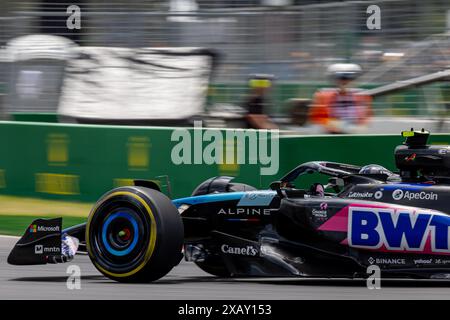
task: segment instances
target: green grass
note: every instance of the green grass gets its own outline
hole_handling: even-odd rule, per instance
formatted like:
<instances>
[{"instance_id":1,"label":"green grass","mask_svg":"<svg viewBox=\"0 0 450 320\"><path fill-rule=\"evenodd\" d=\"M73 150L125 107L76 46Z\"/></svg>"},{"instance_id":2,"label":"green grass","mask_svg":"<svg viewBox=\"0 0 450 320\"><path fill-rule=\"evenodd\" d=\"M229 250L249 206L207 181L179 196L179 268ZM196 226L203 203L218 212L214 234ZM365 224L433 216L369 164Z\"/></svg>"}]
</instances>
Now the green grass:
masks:
<instances>
[{"instance_id":1,"label":"green grass","mask_svg":"<svg viewBox=\"0 0 450 320\"><path fill-rule=\"evenodd\" d=\"M63 217L63 227L67 227L85 222L93 204L88 203L72 202L57 200L52 200L12 196L0 195L0 235L12 235L21 236L33 220L40 218L48 218Z\"/></svg>"},{"instance_id":2,"label":"green grass","mask_svg":"<svg viewBox=\"0 0 450 320\"><path fill-rule=\"evenodd\" d=\"M92 207L92 203L71 202L67 201L42 199L22 197L12 196L0 195L0 216L34 216L63 217L87 217Z\"/></svg>"},{"instance_id":3,"label":"green grass","mask_svg":"<svg viewBox=\"0 0 450 320\"><path fill-rule=\"evenodd\" d=\"M7 215L1 216L0 214L0 235L8 235L21 236L25 231L32 221L39 218L53 218L56 216L15 216ZM82 217L73 217L67 216L63 218L63 228L82 223L86 222L86 218Z\"/></svg>"}]
</instances>

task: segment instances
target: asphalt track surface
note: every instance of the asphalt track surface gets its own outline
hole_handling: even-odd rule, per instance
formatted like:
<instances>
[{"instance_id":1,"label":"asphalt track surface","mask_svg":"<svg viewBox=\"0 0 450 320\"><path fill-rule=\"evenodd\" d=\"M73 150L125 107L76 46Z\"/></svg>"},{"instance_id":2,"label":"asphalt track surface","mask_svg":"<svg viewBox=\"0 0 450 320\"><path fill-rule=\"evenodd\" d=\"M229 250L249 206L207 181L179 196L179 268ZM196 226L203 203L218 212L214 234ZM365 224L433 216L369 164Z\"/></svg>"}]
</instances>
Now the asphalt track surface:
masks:
<instances>
[{"instance_id":1,"label":"asphalt track surface","mask_svg":"<svg viewBox=\"0 0 450 320\"><path fill-rule=\"evenodd\" d=\"M251 300L279 299L283 300L294 299L408 299L450 299L450 281L440 280L431 281L423 280L382 280L380 290L368 290L365 280L353 280L341 279L337 280L321 279L224 279L211 276L203 272L192 263L183 262L164 278L149 284L123 284L112 281L102 276L92 265L86 255L78 256L71 263L65 264L37 266L11 266L6 263L7 255L18 238L0 236L0 299L148 299L153 300L157 299L194 300L198 299ZM77 264L81 270L81 290L69 290L66 284L68 275L66 271L70 264Z\"/></svg>"}]
</instances>

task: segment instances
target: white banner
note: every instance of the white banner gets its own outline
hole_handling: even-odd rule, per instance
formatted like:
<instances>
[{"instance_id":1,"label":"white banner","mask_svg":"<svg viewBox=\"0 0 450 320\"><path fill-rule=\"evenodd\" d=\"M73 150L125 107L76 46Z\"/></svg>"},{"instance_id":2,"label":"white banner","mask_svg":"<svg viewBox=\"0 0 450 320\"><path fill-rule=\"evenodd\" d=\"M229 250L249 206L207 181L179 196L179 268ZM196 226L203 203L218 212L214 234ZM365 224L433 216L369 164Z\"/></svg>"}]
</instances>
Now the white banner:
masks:
<instances>
[{"instance_id":1,"label":"white banner","mask_svg":"<svg viewBox=\"0 0 450 320\"><path fill-rule=\"evenodd\" d=\"M204 50L193 48L141 48L137 49L102 47L80 47L75 49L76 53L76 58L69 60L61 96L58 113L65 116L90 119L133 120L156 119L182 119L190 117L203 111L213 60L211 54Z\"/></svg>"}]
</instances>

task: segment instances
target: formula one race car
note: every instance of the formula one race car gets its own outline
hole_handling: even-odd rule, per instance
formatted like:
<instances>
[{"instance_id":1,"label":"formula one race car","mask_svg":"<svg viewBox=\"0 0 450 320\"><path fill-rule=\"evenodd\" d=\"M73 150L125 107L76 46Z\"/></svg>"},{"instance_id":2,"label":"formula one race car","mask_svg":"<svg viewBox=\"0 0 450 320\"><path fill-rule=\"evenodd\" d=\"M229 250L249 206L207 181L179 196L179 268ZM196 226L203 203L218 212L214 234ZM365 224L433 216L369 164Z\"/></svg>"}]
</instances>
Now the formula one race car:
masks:
<instances>
[{"instance_id":1,"label":"formula one race car","mask_svg":"<svg viewBox=\"0 0 450 320\"><path fill-rule=\"evenodd\" d=\"M204 182L195 189L192 196L171 201L152 182L136 181L134 186L117 188L107 193L96 203L89 216L87 223L61 230L61 219L35 220L12 251L7 261L14 265L57 263L71 260L76 252L87 252L95 267L108 278L124 282L143 282L157 280L165 275L184 258L197 264L202 270L219 277L252 276L352 277L364 276L369 265L377 265L385 276L423 278L450 278L450 240L449 236L450 216L450 147L426 145L429 133L422 130L402 132L406 142L394 150L398 174L376 165L360 166L321 161L301 164L279 180L270 184L270 190L259 190L244 184L232 183L230 177L215 177ZM327 185L316 183L309 189L299 189L294 186L298 178L308 173L319 173L330 177Z\"/></svg>"}]
</instances>

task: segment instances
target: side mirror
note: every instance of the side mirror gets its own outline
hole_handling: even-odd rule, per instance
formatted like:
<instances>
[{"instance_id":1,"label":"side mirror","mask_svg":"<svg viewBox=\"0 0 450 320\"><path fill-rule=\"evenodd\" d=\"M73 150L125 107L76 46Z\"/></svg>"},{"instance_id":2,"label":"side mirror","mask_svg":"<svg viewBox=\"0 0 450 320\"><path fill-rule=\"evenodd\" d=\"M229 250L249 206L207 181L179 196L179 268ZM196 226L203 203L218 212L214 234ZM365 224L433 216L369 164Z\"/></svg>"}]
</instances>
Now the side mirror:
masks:
<instances>
[{"instance_id":1,"label":"side mirror","mask_svg":"<svg viewBox=\"0 0 450 320\"><path fill-rule=\"evenodd\" d=\"M281 188L282 182L280 181L275 181L271 183L269 187L272 190L280 190Z\"/></svg>"},{"instance_id":2,"label":"side mirror","mask_svg":"<svg viewBox=\"0 0 450 320\"><path fill-rule=\"evenodd\" d=\"M271 183L269 187L271 190L275 190L280 198L285 198L285 196L282 191L281 188L281 187L283 183L282 181L275 181Z\"/></svg>"}]
</instances>

